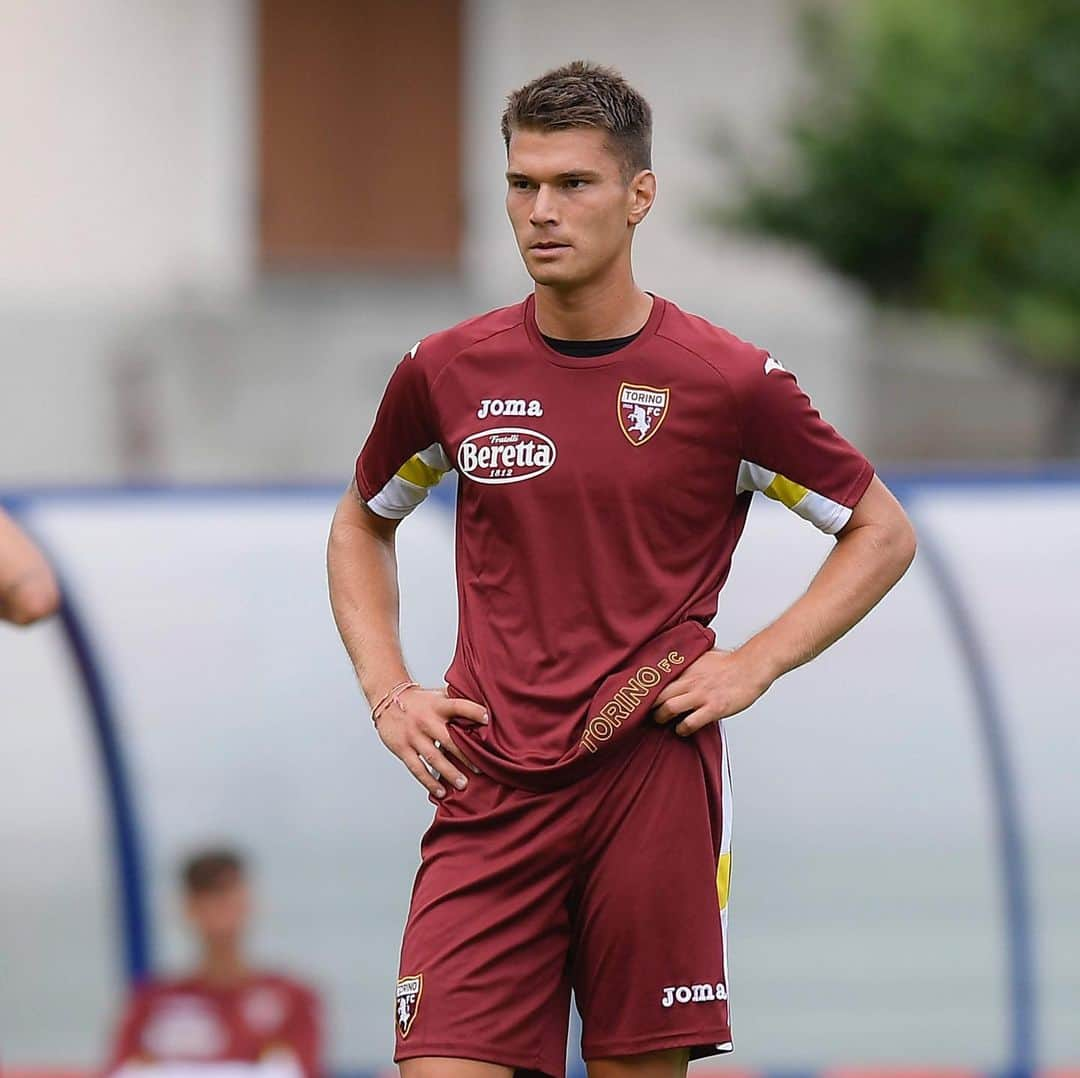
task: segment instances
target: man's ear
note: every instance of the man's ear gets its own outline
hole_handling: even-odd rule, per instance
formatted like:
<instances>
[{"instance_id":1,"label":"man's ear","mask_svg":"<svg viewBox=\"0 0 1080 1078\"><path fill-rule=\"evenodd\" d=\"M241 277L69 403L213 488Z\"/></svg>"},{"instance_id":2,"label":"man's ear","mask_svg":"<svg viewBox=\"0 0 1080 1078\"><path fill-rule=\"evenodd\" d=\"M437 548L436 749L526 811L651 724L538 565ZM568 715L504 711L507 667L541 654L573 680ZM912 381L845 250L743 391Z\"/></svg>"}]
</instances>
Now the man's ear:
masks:
<instances>
[{"instance_id":1,"label":"man's ear","mask_svg":"<svg viewBox=\"0 0 1080 1078\"><path fill-rule=\"evenodd\" d=\"M657 182L655 174L650 170L646 169L638 172L631 180L628 186L629 194L628 221L629 225L637 225L644 219L654 203L657 191Z\"/></svg>"}]
</instances>

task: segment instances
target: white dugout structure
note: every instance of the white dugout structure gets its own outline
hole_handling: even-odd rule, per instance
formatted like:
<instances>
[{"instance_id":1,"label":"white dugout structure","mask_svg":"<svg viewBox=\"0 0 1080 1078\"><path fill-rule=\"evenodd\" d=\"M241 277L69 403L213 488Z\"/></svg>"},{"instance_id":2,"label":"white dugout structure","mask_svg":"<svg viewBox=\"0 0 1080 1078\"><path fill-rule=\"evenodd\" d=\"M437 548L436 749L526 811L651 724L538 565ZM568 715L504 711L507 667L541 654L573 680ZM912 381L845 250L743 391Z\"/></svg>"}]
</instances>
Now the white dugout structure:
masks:
<instances>
[{"instance_id":1,"label":"white dugout structure","mask_svg":"<svg viewBox=\"0 0 1080 1078\"><path fill-rule=\"evenodd\" d=\"M391 997L401 927L429 804L413 780L378 744L333 627L325 592L324 543L337 488L14 491L3 501L52 553L70 600L64 618L26 632L0 631L0 1037L6 1064L89 1067L98 1061L130 973L178 966L186 958L173 885L177 858L205 840L235 841L254 858L262 903L254 947L260 958L313 980L325 994L333 1067L351 1072L385 1067L392 1051ZM1080 645L1080 473L1012 476L947 475L893 478L920 531L921 551L906 580L860 628L815 662L783 679L751 711L728 722L735 790L730 976L737 1067L818 1070L850 1064L1040 1069L1080 1066L1080 708L1074 675ZM832 541L771 502L757 499L715 622L720 645L735 645L781 610L806 584ZM440 684L455 633L452 490L444 490L407 521L399 533L404 648L418 678Z\"/></svg>"}]
</instances>

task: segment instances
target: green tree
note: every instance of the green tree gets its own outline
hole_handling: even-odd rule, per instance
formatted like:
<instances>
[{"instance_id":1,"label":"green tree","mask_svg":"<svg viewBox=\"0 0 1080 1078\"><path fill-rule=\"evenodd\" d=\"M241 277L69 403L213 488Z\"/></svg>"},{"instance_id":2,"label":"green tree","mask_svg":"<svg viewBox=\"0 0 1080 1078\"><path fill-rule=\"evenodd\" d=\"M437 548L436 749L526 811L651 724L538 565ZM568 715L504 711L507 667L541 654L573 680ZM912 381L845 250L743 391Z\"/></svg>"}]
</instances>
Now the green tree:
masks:
<instances>
[{"instance_id":1,"label":"green tree","mask_svg":"<svg viewBox=\"0 0 1080 1078\"><path fill-rule=\"evenodd\" d=\"M879 302L974 318L994 329L1005 347L1018 359L1059 378L1062 393L1049 449L1056 454L1080 452L1080 4L1075 0L858 0L839 12L809 11L803 21L803 38L813 89L796 104L788 128L788 165L781 173L760 174L737 157L739 195L735 206L719 212L723 223L804 243L835 270L862 283Z\"/></svg>"}]
</instances>

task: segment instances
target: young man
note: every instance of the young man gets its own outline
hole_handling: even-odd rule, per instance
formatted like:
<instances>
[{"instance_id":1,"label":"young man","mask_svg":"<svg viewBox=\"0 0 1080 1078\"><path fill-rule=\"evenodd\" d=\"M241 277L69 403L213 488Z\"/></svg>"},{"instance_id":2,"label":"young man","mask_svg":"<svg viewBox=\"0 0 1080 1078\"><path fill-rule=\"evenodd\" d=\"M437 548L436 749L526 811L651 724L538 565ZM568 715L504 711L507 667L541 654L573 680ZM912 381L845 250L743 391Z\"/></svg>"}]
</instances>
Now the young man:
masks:
<instances>
[{"instance_id":1,"label":"young man","mask_svg":"<svg viewBox=\"0 0 1080 1078\"><path fill-rule=\"evenodd\" d=\"M562 1076L571 988L583 1016L583 1052L592 1078L680 1075L691 1058L731 1049L725 945L731 796L721 720L747 709L779 676L817 655L861 619L901 577L914 554L913 529L868 462L821 419L791 373L767 353L637 287L631 271L631 238L655 199L649 106L614 71L573 62L511 93L502 124L508 155L507 211L535 290L526 300L425 338L406 354L393 375L332 527L328 557L334 615L385 744L431 793L437 811L423 842L396 987L397 1058L404 1078L500 1078L513 1068ZM398 641L395 528L451 467L459 473L457 520L458 644L442 691L411 685ZM754 490L775 497L838 540L808 590L778 620L733 651L715 650L711 623Z\"/></svg>"},{"instance_id":2,"label":"young man","mask_svg":"<svg viewBox=\"0 0 1080 1078\"><path fill-rule=\"evenodd\" d=\"M321 1071L321 1028L319 1000L310 988L288 977L251 969L244 953L244 936L250 920L252 901L242 857L229 849L205 850L188 859L182 870L186 916L200 948L200 964L192 976L146 983L136 990L120 1023L107 1073L112 1074L128 1063L228 1062L277 1063L272 1073L278 1078L291 1072L301 1078L317 1078Z\"/></svg>"},{"instance_id":3,"label":"young man","mask_svg":"<svg viewBox=\"0 0 1080 1078\"><path fill-rule=\"evenodd\" d=\"M0 619L22 626L31 624L55 613L59 605L60 597L57 582L45 558L9 516L0 509Z\"/></svg>"}]
</instances>

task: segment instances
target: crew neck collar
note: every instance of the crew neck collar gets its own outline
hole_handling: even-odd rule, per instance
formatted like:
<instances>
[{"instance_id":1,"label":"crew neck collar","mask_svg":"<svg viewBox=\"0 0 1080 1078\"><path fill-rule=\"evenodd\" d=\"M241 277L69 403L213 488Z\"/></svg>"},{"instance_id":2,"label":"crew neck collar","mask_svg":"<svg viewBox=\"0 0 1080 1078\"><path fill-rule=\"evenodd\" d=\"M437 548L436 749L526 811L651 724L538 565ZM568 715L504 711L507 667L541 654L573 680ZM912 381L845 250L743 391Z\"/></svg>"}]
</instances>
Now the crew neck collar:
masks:
<instances>
[{"instance_id":1,"label":"crew neck collar","mask_svg":"<svg viewBox=\"0 0 1080 1078\"><path fill-rule=\"evenodd\" d=\"M659 326L667 302L662 298L646 290L653 300L649 317L635 339L624 347L605 355L594 357L576 357L564 355L547 344L536 323L535 312L535 294L530 294L525 301L524 322L527 335L532 343L551 364L570 369L592 369L605 367L621 362L632 355L654 336Z\"/></svg>"}]
</instances>

